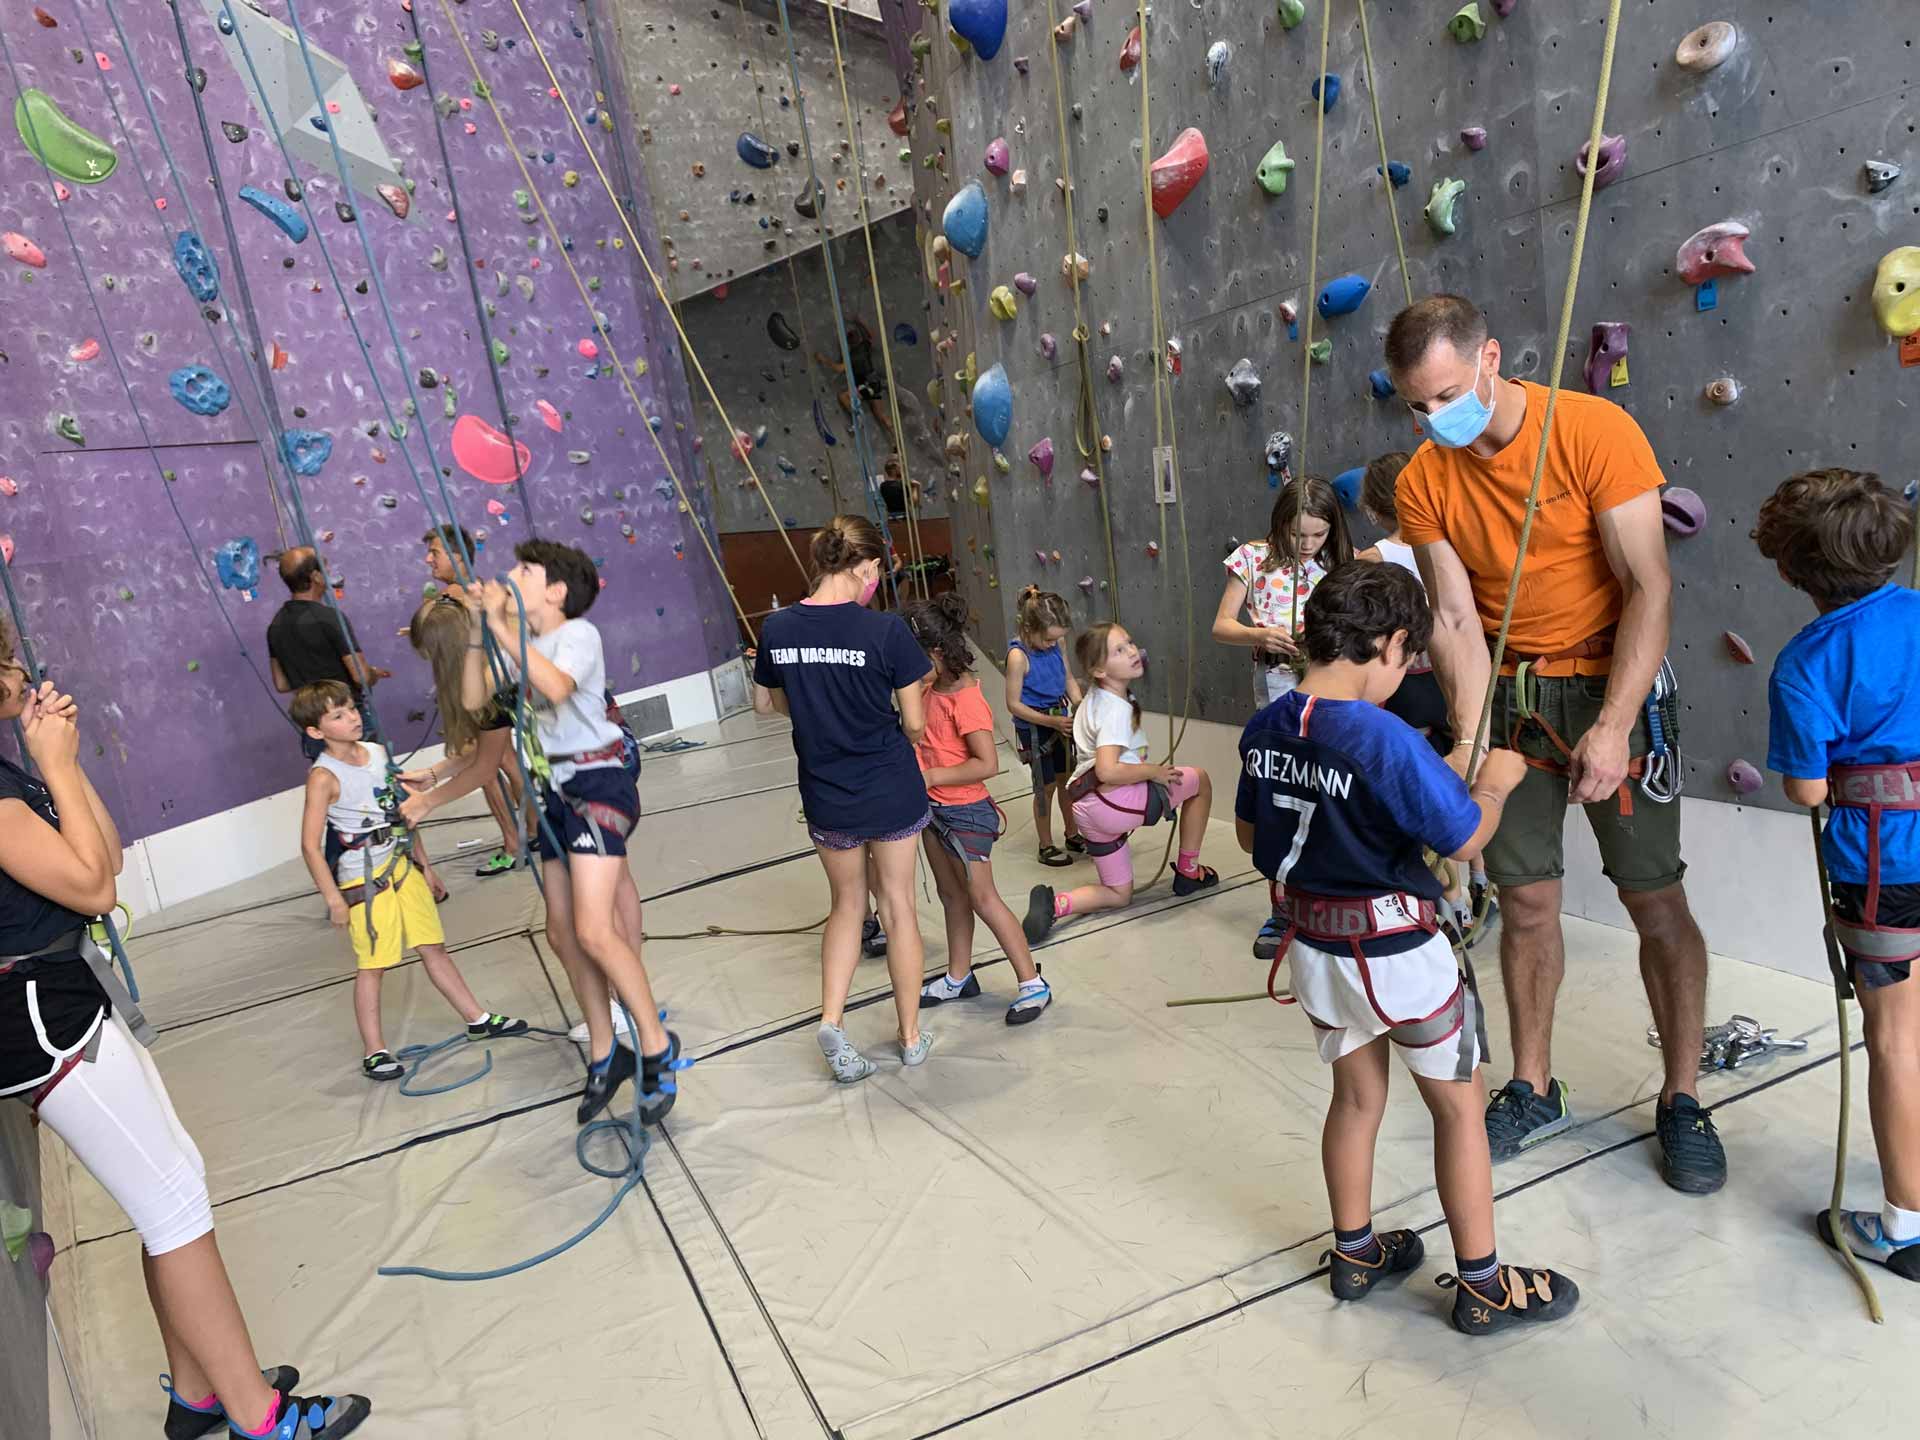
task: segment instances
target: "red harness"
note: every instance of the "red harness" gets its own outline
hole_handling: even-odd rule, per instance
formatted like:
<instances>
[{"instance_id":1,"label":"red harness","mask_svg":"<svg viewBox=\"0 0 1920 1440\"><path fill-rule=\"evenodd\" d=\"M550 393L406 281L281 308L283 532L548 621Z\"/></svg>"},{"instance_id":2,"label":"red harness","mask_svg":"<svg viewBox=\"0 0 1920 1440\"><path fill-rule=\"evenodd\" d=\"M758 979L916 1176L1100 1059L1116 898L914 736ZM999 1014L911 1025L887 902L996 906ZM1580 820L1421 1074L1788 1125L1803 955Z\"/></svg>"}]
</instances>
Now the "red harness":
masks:
<instances>
[{"instance_id":1,"label":"red harness","mask_svg":"<svg viewBox=\"0 0 1920 1440\"><path fill-rule=\"evenodd\" d=\"M1834 932L1843 948L1859 957L1890 964L1920 959L1920 928L1903 928L1880 925L1877 916L1881 887L1880 817L1884 811L1920 811L1920 762L1835 767L1828 776L1829 804L1835 808L1865 809L1868 817L1867 880L1862 919L1858 922L1833 919Z\"/></svg>"},{"instance_id":2,"label":"red harness","mask_svg":"<svg viewBox=\"0 0 1920 1440\"><path fill-rule=\"evenodd\" d=\"M1432 936L1439 928L1434 902L1398 891L1378 897L1327 897L1288 887L1283 890L1289 924L1271 965L1266 989L1269 997L1281 1004L1296 1003L1291 995L1282 998L1275 989L1278 971L1297 935L1321 945L1349 945L1356 958L1364 958L1360 941L1418 931ZM1383 923L1376 905L1378 900L1393 900L1404 917L1404 923Z\"/></svg>"}]
</instances>

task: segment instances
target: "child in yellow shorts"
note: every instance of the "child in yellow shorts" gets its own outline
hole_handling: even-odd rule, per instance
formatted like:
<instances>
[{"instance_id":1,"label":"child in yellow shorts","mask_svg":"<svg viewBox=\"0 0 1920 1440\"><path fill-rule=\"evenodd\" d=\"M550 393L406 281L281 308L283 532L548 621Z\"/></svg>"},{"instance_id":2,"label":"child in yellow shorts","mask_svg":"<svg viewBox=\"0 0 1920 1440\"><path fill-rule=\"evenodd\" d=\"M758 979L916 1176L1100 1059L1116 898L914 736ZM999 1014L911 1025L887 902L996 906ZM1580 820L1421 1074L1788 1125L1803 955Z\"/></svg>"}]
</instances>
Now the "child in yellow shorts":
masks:
<instances>
[{"instance_id":1,"label":"child in yellow shorts","mask_svg":"<svg viewBox=\"0 0 1920 1440\"><path fill-rule=\"evenodd\" d=\"M528 1023L481 1009L449 954L427 879L411 857L398 852L390 818L400 799L387 777L387 756L382 746L361 740L362 720L348 688L337 682L324 682L298 690L289 710L307 735L325 746L308 775L302 830L302 852L335 926L346 926L358 967L354 989L355 1016L364 1045L363 1074L379 1082L401 1078L406 1069L384 1046L380 1008L381 975L400 962L409 947L417 949L429 979L466 1023L470 1041L525 1033Z\"/></svg>"}]
</instances>

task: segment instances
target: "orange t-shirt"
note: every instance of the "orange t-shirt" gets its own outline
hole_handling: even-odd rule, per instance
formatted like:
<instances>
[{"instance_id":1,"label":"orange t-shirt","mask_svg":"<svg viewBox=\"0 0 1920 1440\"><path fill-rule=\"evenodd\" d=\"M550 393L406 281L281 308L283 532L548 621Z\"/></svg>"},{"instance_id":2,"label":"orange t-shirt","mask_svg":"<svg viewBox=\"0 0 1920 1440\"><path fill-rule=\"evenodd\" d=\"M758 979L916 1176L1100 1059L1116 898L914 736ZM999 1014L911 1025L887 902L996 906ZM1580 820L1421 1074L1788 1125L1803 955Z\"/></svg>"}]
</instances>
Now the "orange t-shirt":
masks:
<instances>
[{"instance_id":1,"label":"orange t-shirt","mask_svg":"<svg viewBox=\"0 0 1920 1440\"><path fill-rule=\"evenodd\" d=\"M1509 632L1509 652L1520 656L1556 654L1614 626L1623 610L1623 592L1603 550L1595 516L1662 486L1663 479L1650 444L1632 416L1603 397L1563 390L1560 394L1529 549ZM1456 551L1470 576L1477 608L1489 636L1497 633L1514 564L1544 418L1546 388L1522 380L1527 410L1517 436L1492 458L1424 443L1398 478L1396 496L1401 535L1413 547L1445 541ZM1610 658L1591 658L1552 667L1582 674L1607 673Z\"/></svg>"},{"instance_id":2,"label":"orange t-shirt","mask_svg":"<svg viewBox=\"0 0 1920 1440\"><path fill-rule=\"evenodd\" d=\"M993 714L977 679L952 693L930 688L925 697L926 723L922 738L915 748L921 771L965 764L972 757L965 738L969 733L994 730ZM988 799L989 792L984 782L928 787L928 799L936 804L957 805Z\"/></svg>"}]
</instances>

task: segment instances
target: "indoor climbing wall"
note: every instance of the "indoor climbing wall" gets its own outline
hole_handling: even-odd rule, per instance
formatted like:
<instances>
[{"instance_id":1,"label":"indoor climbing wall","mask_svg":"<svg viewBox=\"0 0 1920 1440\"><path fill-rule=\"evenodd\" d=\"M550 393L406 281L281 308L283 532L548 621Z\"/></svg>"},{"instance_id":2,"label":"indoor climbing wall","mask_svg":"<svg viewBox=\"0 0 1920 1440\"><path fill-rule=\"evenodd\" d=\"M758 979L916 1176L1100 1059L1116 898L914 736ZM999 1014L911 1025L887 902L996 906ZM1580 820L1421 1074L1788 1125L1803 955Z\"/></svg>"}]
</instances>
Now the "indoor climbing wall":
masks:
<instances>
[{"instance_id":1,"label":"indoor climbing wall","mask_svg":"<svg viewBox=\"0 0 1920 1440\"><path fill-rule=\"evenodd\" d=\"M595 63L607 17L576 5L539 7L533 23L550 75L510 0L350 5L319 0L180 0L169 6L49 0L5 23L8 123L0 147L8 304L0 318L0 524L42 663L78 692L108 767L109 799L128 835L144 835L295 784L303 767L266 689L265 627L285 595L270 557L298 540L290 486L296 476L337 592L373 662L394 671L375 699L398 750L411 750L427 732L428 675L398 634L424 593L422 533L447 511L484 538L483 572L505 570L513 543L534 533L579 544L600 563L605 593L594 609L616 691L708 669L735 650L735 626L696 527L678 502L667 466L694 487L694 458L680 353L601 174L632 196L638 238L652 245L643 175L623 164L608 72Z\"/></svg>"},{"instance_id":2,"label":"indoor climbing wall","mask_svg":"<svg viewBox=\"0 0 1920 1440\"><path fill-rule=\"evenodd\" d=\"M1017 588L1033 579L1070 597L1082 619L1116 611L1149 648L1152 701L1181 706L1183 651L1196 654L1195 713L1235 723L1251 706L1246 654L1207 639L1228 550L1265 533L1274 492L1263 451L1272 431L1295 437L1294 466L1333 477L1417 440L1408 411L1372 383L1386 327L1403 300L1355 5L1334 3L1326 85L1316 86L1322 1L1153 8L1142 58L1133 3L945 0L933 11L910 10L912 145L930 161L918 191L948 436L960 576L990 638L1006 624ZM1646 429L1673 488L1668 494L1675 598L1672 654L1681 679L1689 794L1732 800L1734 761L1764 765L1767 667L1812 607L1781 584L1747 539L1759 502L1789 473L1823 463L1875 470L1899 486L1916 476L1904 437L1920 387L1920 344L1899 345L1878 327L1870 295L1884 254L1920 241L1920 12L1897 0L1827 7L1664 0L1625 7L1565 383L1622 403ZM1368 8L1382 117L1413 294L1459 290L1486 309L1511 374L1546 382L1571 244L1606 7L1561 0L1482 0L1463 8L1374 1ZM1082 364L1063 256L1084 255L1085 358L1094 422L1080 425ZM1152 452L1177 433L1182 506L1155 504ZM1317 117L1326 123L1317 284L1308 276ZM1003 367L1008 387L968 414L972 374ZM1142 105L1151 86L1146 158L1159 173L1157 217L1143 198ZM1319 293L1343 276L1312 332L1326 346L1310 367L1302 341ZM1078 242L1070 247L1062 182L1063 121ZM1167 367L1171 409L1156 425L1155 366ZM1178 356L1153 348L1155 293ZM1103 467L1093 462L1094 435L1111 437ZM977 43L950 43L949 14ZM1100 487L1112 522L1110 570ZM1690 34L1718 19L1733 33Z\"/></svg>"},{"instance_id":3,"label":"indoor climbing wall","mask_svg":"<svg viewBox=\"0 0 1920 1440\"><path fill-rule=\"evenodd\" d=\"M616 0L612 7L631 100L635 150L647 167L675 297L698 295L819 243L824 226L837 236L860 228L852 191L856 133L866 163L868 207L874 220L907 207L913 192L912 168L900 132L888 127L899 93L873 2L834 6L854 128L849 130L828 22L819 0L791 0L788 6L818 178L827 191L824 204L808 200L806 155L778 7L770 0L689 5L673 0Z\"/></svg>"},{"instance_id":4,"label":"indoor climbing wall","mask_svg":"<svg viewBox=\"0 0 1920 1440\"><path fill-rule=\"evenodd\" d=\"M837 511L869 512L848 416L838 400L847 383L819 358L842 364L823 264L816 249L732 283L724 299L711 292L684 303L682 319L731 419L753 440L755 467L779 516L790 528L819 525ZM913 221L906 210L873 227L875 256L906 438L906 473L920 485L936 480L944 466L925 387L932 374L925 340L926 308ZM730 435L711 405L696 399L704 472L711 467L714 510L723 533L771 529L776 523L741 467L729 458ZM833 241L836 267L850 324L857 319L873 337L873 371L885 376L864 244L858 232ZM884 398L865 406L876 466L883 464L892 448L881 420L892 423ZM945 486L933 484L926 498L926 513L946 514Z\"/></svg>"}]
</instances>

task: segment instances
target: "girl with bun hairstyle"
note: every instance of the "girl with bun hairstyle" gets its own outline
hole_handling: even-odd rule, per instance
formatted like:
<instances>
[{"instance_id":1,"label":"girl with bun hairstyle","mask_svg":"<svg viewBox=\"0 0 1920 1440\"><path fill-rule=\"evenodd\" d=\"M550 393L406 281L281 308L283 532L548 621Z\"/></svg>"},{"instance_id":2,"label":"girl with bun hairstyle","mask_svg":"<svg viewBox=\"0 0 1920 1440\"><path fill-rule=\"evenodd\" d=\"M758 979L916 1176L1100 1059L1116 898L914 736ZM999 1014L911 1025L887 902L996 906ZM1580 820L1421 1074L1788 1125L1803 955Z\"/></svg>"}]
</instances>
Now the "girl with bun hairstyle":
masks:
<instances>
[{"instance_id":1,"label":"girl with bun hairstyle","mask_svg":"<svg viewBox=\"0 0 1920 1440\"><path fill-rule=\"evenodd\" d=\"M889 559L882 535L865 516L834 516L810 543L815 579L808 599L765 617L754 669L756 713L789 715L807 830L829 880L832 904L822 935L822 1020L816 1037L836 1082L851 1083L868 1077L876 1067L849 1041L841 1022L860 955L869 866L886 933L902 1060L907 1067L923 1064L933 1038L918 1025L924 956L911 885L918 834L930 823L927 796L913 748L925 729L923 681L932 666L900 616L868 609Z\"/></svg>"},{"instance_id":2,"label":"girl with bun hairstyle","mask_svg":"<svg viewBox=\"0 0 1920 1440\"><path fill-rule=\"evenodd\" d=\"M974 656L965 634L969 608L961 596L951 593L907 607L907 624L935 667L925 681L926 729L915 746L930 805L930 821L922 840L944 910L948 968L922 986L921 1004L930 1006L980 996L980 983L972 971L971 953L975 916L984 921L1009 958L1018 981L1018 994L1006 1013L1007 1025L1030 1024L1051 1002L1051 991L1035 965L1018 920L997 892L989 856L1004 821L984 782L1000 772L992 711L972 670Z\"/></svg>"},{"instance_id":3,"label":"girl with bun hairstyle","mask_svg":"<svg viewBox=\"0 0 1920 1440\"><path fill-rule=\"evenodd\" d=\"M1073 853L1084 854L1085 846L1063 791L1074 760L1071 738L1074 710L1082 694L1064 655L1063 644L1072 623L1065 598L1030 584L1019 595L1016 608L1017 639L1008 647L1005 670L1007 707L1014 720L1021 758L1030 768L1033 783L1032 802L1040 864L1056 868L1071 865ZM1050 811L1056 798L1062 815L1066 850L1053 846Z\"/></svg>"}]
</instances>

